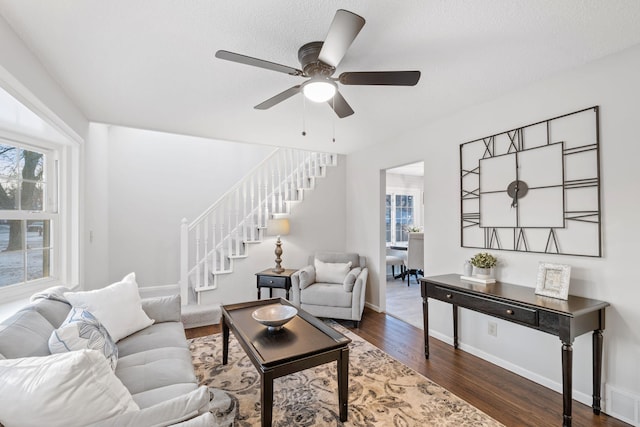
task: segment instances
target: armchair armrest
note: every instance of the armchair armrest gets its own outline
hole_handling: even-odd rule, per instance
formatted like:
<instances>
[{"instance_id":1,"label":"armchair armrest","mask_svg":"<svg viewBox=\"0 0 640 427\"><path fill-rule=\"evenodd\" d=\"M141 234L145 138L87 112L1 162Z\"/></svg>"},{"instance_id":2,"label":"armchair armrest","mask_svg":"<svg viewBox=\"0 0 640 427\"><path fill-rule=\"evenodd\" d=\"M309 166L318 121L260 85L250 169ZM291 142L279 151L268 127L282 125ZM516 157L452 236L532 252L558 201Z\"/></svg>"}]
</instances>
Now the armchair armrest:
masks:
<instances>
[{"instance_id":1,"label":"armchair armrest","mask_svg":"<svg viewBox=\"0 0 640 427\"><path fill-rule=\"evenodd\" d=\"M300 291L305 288L314 283L316 278L315 273L315 267L312 265L308 265L297 271L291 276L292 294L292 303L299 307L300 305Z\"/></svg>"},{"instance_id":2,"label":"armchair armrest","mask_svg":"<svg viewBox=\"0 0 640 427\"><path fill-rule=\"evenodd\" d=\"M365 303L366 289L366 285L368 277L368 268L364 267L361 271L357 278L352 291L353 295L352 314L352 319L359 319L361 318Z\"/></svg>"}]
</instances>

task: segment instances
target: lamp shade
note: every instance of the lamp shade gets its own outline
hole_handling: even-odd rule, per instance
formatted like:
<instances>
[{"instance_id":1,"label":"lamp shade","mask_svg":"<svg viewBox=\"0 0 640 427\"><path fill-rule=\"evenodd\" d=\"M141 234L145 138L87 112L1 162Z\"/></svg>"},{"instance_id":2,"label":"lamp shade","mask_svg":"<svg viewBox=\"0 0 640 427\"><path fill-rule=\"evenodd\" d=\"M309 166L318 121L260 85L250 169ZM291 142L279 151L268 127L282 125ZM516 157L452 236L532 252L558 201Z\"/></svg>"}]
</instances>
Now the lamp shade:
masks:
<instances>
[{"instance_id":1,"label":"lamp shade","mask_svg":"<svg viewBox=\"0 0 640 427\"><path fill-rule=\"evenodd\" d=\"M336 84L332 81L328 79L313 79L303 85L303 93L306 98L314 102L318 102L318 103L327 101L333 97L337 91Z\"/></svg>"},{"instance_id":2,"label":"lamp shade","mask_svg":"<svg viewBox=\"0 0 640 427\"><path fill-rule=\"evenodd\" d=\"M275 236L288 235L290 231L290 227L289 220L285 218L281 218L277 219L272 219L268 220L267 227L267 234L271 236Z\"/></svg>"}]
</instances>

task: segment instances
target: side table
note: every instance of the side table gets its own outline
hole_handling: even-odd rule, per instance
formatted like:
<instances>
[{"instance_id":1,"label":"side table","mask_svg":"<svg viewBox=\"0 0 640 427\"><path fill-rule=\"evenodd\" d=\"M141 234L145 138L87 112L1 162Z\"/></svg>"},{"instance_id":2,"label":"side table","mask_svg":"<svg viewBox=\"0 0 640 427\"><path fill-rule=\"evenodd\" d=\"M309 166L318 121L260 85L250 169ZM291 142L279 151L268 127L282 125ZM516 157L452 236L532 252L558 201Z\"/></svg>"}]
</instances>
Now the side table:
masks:
<instances>
[{"instance_id":1,"label":"side table","mask_svg":"<svg viewBox=\"0 0 640 427\"><path fill-rule=\"evenodd\" d=\"M291 275L297 271L296 269L286 269L281 273L276 273L271 270L273 269L269 269L256 273L257 278L257 298L261 299L261 288L269 288L269 298L273 297L272 292L273 288L280 289L284 289L286 293L286 299L289 300L289 293L291 286Z\"/></svg>"}]
</instances>

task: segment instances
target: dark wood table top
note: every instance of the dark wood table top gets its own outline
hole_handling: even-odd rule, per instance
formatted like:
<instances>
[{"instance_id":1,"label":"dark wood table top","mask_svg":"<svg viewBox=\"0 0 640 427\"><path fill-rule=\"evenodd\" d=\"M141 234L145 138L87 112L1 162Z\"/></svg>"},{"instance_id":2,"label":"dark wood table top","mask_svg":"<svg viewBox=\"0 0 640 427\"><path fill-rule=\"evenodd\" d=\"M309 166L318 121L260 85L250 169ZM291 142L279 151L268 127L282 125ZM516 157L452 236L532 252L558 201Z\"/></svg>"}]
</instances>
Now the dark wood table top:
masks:
<instances>
[{"instance_id":1,"label":"dark wood table top","mask_svg":"<svg viewBox=\"0 0 640 427\"><path fill-rule=\"evenodd\" d=\"M270 332L266 327L252 318L252 314L257 308L274 304L292 305L286 300L279 298L222 306L223 315L230 321L230 327L238 339L243 341L249 348L252 357L261 365L265 367L277 365L348 345L351 340L313 316L298 308L298 314L278 331Z\"/></svg>"},{"instance_id":2,"label":"dark wood table top","mask_svg":"<svg viewBox=\"0 0 640 427\"><path fill-rule=\"evenodd\" d=\"M273 269L267 269L265 270L255 274L258 275L263 276L284 277L289 277L298 270L296 269L286 269L282 272L281 273L277 273L273 272Z\"/></svg>"},{"instance_id":3,"label":"dark wood table top","mask_svg":"<svg viewBox=\"0 0 640 427\"><path fill-rule=\"evenodd\" d=\"M426 282L443 285L449 287L459 288L464 291L486 297L493 297L498 300L505 300L511 302L525 304L539 307L549 311L572 317L604 308L610 305L606 302L573 295L569 295L567 300L562 300L535 294L535 288L512 284L498 281L490 284L482 284L461 280L459 274L448 274L421 278L420 280Z\"/></svg>"}]
</instances>

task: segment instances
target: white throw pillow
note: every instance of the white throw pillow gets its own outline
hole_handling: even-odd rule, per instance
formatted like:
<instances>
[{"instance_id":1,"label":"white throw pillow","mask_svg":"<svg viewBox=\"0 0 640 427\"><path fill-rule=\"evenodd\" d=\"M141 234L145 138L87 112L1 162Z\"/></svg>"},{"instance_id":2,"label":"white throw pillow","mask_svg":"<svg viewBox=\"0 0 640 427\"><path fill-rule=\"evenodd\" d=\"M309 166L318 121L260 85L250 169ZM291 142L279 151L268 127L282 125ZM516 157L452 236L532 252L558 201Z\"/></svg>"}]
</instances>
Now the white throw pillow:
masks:
<instances>
[{"instance_id":1,"label":"white throw pillow","mask_svg":"<svg viewBox=\"0 0 640 427\"><path fill-rule=\"evenodd\" d=\"M333 283L342 284L346 276L349 272L353 262L343 263L326 263L315 259L314 262L316 273L316 282L325 283Z\"/></svg>"},{"instance_id":2,"label":"white throw pillow","mask_svg":"<svg viewBox=\"0 0 640 427\"><path fill-rule=\"evenodd\" d=\"M105 327L115 342L151 325L155 322L148 317L142 308L137 284L135 280L135 273L130 273L120 282L115 283L101 289L83 292L65 292L64 296L72 306L86 309L94 315Z\"/></svg>"},{"instance_id":3,"label":"white throw pillow","mask_svg":"<svg viewBox=\"0 0 640 427\"><path fill-rule=\"evenodd\" d=\"M49 350L53 354L85 349L92 349L101 352L108 361L112 369L115 370L117 362L118 352L116 345L106 329L90 312L84 309L73 307L65 320L58 329L54 330L51 334L48 342Z\"/></svg>"},{"instance_id":4,"label":"white throw pillow","mask_svg":"<svg viewBox=\"0 0 640 427\"><path fill-rule=\"evenodd\" d=\"M0 423L9 426L57 426L86 425L118 415L139 410L130 393L115 375L103 355L94 350L82 350L41 357L35 357L1 360L0 365Z\"/></svg>"}]
</instances>

